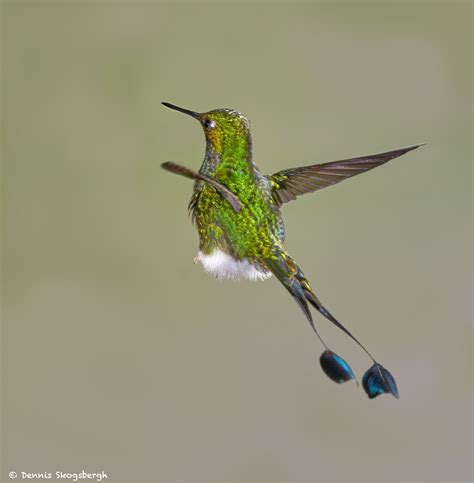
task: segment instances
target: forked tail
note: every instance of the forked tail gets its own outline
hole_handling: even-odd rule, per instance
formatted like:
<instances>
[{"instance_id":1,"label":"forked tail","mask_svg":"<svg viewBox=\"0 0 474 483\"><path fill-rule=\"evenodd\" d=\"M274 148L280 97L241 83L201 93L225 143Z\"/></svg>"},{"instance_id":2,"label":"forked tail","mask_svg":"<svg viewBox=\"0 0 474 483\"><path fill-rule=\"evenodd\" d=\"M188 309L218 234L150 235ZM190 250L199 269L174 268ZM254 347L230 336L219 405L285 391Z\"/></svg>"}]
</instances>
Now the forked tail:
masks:
<instances>
[{"instance_id":1,"label":"forked tail","mask_svg":"<svg viewBox=\"0 0 474 483\"><path fill-rule=\"evenodd\" d=\"M312 290L310 285L303 272L292 258L281 249L273 258L265 260L265 265L285 287L293 297L304 313L312 328L326 350L320 358L321 365L325 373L336 382L341 383L355 378L354 373L346 361L330 350L318 332L309 309L308 302L321 314L345 333L361 347L373 362L372 366L367 370L362 379L363 386L369 397L373 398L384 393L390 393L398 398L398 390L395 380L388 370L379 364L370 353L349 330L330 313L322 304Z\"/></svg>"}]
</instances>

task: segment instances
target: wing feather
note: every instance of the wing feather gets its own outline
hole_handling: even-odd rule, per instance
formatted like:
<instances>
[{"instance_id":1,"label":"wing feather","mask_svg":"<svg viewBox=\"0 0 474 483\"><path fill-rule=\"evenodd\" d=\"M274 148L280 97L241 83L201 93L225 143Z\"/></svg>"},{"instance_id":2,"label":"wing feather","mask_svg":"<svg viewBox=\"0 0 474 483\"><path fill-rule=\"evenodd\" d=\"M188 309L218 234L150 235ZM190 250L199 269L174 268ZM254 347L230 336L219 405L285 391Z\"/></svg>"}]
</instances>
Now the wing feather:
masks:
<instances>
[{"instance_id":1,"label":"wing feather","mask_svg":"<svg viewBox=\"0 0 474 483\"><path fill-rule=\"evenodd\" d=\"M422 144L412 146L377 154L353 158L321 164L301 167L280 171L268 177L272 186L275 202L280 206L284 203L294 200L299 196L303 194L313 192L338 183L343 180L372 169L423 145Z\"/></svg>"}]
</instances>

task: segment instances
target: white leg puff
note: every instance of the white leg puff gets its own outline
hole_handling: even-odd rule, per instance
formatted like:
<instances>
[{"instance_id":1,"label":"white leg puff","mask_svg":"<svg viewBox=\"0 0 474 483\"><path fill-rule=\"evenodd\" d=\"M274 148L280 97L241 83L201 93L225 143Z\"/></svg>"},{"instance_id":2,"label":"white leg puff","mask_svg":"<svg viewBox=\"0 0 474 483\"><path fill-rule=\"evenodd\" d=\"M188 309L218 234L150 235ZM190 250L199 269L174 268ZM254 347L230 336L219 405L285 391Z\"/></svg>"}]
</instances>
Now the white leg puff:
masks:
<instances>
[{"instance_id":1,"label":"white leg puff","mask_svg":"<svg viewBox=\"0 0 474 483\"><path fill-rule=\"evenodd\" d=\"M238 280L241 279L248 279L254 281L265 280L271 277L271 272L259 267L257 267L250 263L248 259L237 260L228 254L219 249L215 249L211 254L207 255L199 252L194 261L201 263L205 271L209 272L221 280L228 279Z\"/></svg>"}]
</instances>

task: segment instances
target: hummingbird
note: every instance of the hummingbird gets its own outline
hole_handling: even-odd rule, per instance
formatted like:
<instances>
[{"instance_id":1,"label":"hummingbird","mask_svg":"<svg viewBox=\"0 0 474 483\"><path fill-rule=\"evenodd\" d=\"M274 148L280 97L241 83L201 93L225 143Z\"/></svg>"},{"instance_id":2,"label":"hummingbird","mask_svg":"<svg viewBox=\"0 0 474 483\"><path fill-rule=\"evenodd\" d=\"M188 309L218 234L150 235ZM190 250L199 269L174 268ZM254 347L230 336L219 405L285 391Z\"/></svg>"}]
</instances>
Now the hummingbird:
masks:
<instances>
[{"instance_id":1,"label":"hummingbird","mask_svg":"<svg viewBox=\"0 0 474 483\"><path fill-rule=\"evenodd\" d=\"M347 328L332 315L315 294L307 278L285 247L285 229L281 211L281 206L304 194L315 192L372 169L421 146L420 144L381 153L319 164L287 169L268 175L262 174L253 160L251 127L248 118L238 111L221 107L201 114L163 101L164 106L189 116L200 123L204 132L206 144L204 159L198 172L172 162L166 162L161 165L166 170L194 180L194 189L188 208L199 235L199 251L194 261L218 279L246 279L256 281L269 279L273 274L289 293L301 309L314 332L324 347L320 360L321 367L328 377L339 384L355 378L354 372L346 361L330 349L319 333L312 317L310 306L345 333L365 352L372 362L371 367L365 372L362 381L363 387L370 400L386 392L398 398L398 388L393 375L383 367Z\"/></svg>"}]
</instances>

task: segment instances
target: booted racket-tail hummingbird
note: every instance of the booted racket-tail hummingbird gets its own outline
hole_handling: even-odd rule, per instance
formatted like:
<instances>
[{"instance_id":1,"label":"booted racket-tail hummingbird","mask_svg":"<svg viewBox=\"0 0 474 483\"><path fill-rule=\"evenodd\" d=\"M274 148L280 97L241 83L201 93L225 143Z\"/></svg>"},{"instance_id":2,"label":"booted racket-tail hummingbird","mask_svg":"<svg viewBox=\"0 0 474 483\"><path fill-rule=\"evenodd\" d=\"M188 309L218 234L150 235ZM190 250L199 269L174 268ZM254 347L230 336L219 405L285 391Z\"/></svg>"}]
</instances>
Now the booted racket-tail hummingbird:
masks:
<instances>
[{"instance_id":1,"label":"booted racket-tail hummingbird","mask_svg":"<svg viewBox=\"0 0 474 483\"><path fill-rule=\"evenodd\" d=\"M398 398L398 389L394 378L390 372L382 366L348 329L329 312L314 293L306 276L285 248L285 233L281 210L282 205L304 194L320 190L356 175L370 170L421 146L420 144L387 152L283 170L271 175L262 174L253 160L250 121L238 111L220 108L202 114L164 102L164 106L188 115L200 123L205 134L206 146L204 160L198 172L171 162L162 163L162 168L194 180L194 190L188 207L199 233L199 251L194 261L201 263L204 269L219 279L237 279L264 280L274 275L292 296L301 309L325 349L320 358L322 369L334 382L341 383L355 378L353 371L345 360L329 349L321 337L314 323L309 305L344 332L362 348L372 361L372 365L365 373L362 380L363 387L370 399L387 392Z\"/></svg>"}]
</instances>

